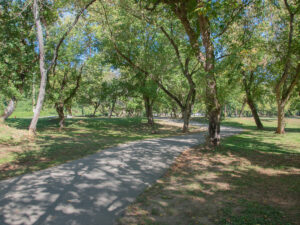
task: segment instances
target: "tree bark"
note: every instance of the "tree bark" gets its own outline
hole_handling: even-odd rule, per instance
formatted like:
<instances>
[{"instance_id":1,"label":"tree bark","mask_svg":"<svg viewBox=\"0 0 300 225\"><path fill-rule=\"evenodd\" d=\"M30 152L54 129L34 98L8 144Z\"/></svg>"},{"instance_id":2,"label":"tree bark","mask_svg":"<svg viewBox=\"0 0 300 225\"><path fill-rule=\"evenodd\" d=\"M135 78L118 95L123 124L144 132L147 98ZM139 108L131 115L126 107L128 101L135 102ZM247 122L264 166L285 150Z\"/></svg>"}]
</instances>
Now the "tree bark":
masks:
<instances>
[{"instance_id":1,"label":"tree bark","mask_svg":"<svg viewBox=\"0 0 300 225\"><path fill-rule=\"evenodd\" d=\"M34 81L33 79L32 90L32 108L33 114L35 111L36 99L36 95L35 91L36 93L35 88L35 77L33 77Z\"/></svg>"},{"instance_id":2,"label":"tree bark","mask_svg":"<svg viewBox=\"0 0 300 225\"><path fill-rule=\"evenodd\" d=\"M97 110L100 105L101 104L99 104L96 102L95 101L94 106L93 117L95 117Z\"/></svg>"},{"instance_id":3,"label":"tree bark","mask_svg":"<svg viewBox=\"0 0 300 225\"><path fill-rule=\"evenodd\" d=\"M224 119L226 119L227 115L227 107L225 103L224 108Z\"/></svg>"},{"instance_id":4,"label":"tree bark","mask_svg":"<svg viewBox=\"0 0 300 225\"><path fill-rule=\"evenodd\" d=\"M110 110L109 117L110 118L111 118L114 111L116 100L117 99L113 99L112 105Z\"/></svg>"},{"instance_id":5,"label":"tree bark","mask_svg":"<svg viewBox=\"0 0 300 225\"><path fill-rule=\"evenodd\" d=\"M177 115L176 109L173 107L172 110L174 117L174 118L178 118Z\"/></svg>"},{"instance_id":6,"label":"tree bark","mask_svg":"<svg viewBox=\"0 0 300 225\"><path fill-rule=\"evenodd\" d=\"M260 120L256 107L254 103L253 97L252 92L251 94L252 89L251 87L254 81L254 72L252 71L251 70L249 80L247 77L245 71L242 71L243 77L243 83L246 94L246 100L248 104L250 109L251 109L252 115L254 118L256 125L258 129L263 129L263 125Z\"/></svg>"},{"instance_id":7,"label":"tree bark","mask_svg":"<svg viewBox=\"0 0 300 225\"><path fill-rule=\"evenodd\" d=\"M189 125L191 114L191 107L187 107L183 109L182 108L183 118L184 125L183 123L183 128L182 132L185 133L187 133L189 130Z\"/></svg>"},{"instance_id":8,"label":"tree bark","mask_svg":"<svg viewBox=\"0 0 300 225\"><path fill-rule=\"evenodd\" d=\"M241 117L244 111L245 106L247 102L247 99L245 98L241 109L239 115L239 117Z\"/></svg>"},{"instance_id":9,"label":"tree bark","mask_svg":"<svg viewBox=\"0 0 300 225\"><path fill-rule=\"evenodd\" d=\"M36 132L36 127L38 120L43 104L45 96L46 85L47 81L47 72L45 68L45 60L44 43L43 32L39 13L38 0L34 0L33 5L33 10L34 18L36 26L36 33L38 41L39 49L39 60L41 77L39 93L35 110L34 115L31 121L29 128L29 134L33 136Z\"/></svg>"},{"instance_id":10,"label":"tree bark","mask_svg":"<svg viewBox=\"0 0 300 225\"><path fill-rule=\"evenodd\" d=\"M5 109L2 115L1 114L1 118L0 120L3 122L13 113L16 107L16 104L17 102L15 97L12 97L9 102L9 103Z\"/></svg>"},{"instance_id":11,"label":"tree bark","mask_svg":"<svg viewBox=\"0 0 300 225\"><path fill-rule=\"evenodd\" d=\"M247 96L247 102L250 108L255 121L256 125L258 129L263 129L263 124L262 124L260 119L256 108L253 100L251 96Z\"/></svg>"},{"instance_id":12,"label":"tree bark","mask_svg":"<svg viewBox=\"0 0 300 225\"><path fill-rule=\"evenodd\" d=\"M71 106L67 106L66 108L68 112L68 114L71 118L73 116L72 113L72 107Z\"/></svg>"},{"instance_id":13,"label":"tree bark","mask_svg":"<svg viewBox=\"0 0 300 225\"><path fill-rule=\"evenodd\" d=\"M55 106L56 111L58 115L59 121L59 130L61 131L65 126L64 122L65 122L64 104L60 103L56 103Z\"/></svg>"},{"instance_id":14,"label":"tree bark","mask_svg":"<svg viewBox=\"0 0 300 225\"><path fill-rule=\"evenodd\" d=\"M153 101L151 102L150 98L148 96L144 96L144 102L146 114L147 120L148 125L152 126L154 125L153 110Z\"/></svg>"},{"instance_id":15,"label":"tree bark","mask_svg":"<svg viewBox=\"0 0 300 225\"><path fill-rule=\"evenodd\" d=\"M64 111L64 105L61 103L56 103L55 106L57 112L59 117L59 130L61 131L64 127L64 122L65 118Z\"/></svg>"},{"instance_id":16,"label":"tree bark","mask_svg":"<svg viewBox=\"0 0 300 225\"><path fill-rule=\"evenodd\" d=\"M277 126L276 133L280 134L284 134L285 132L285 127L284 116L284 112L285 104L283 104L279 102L278 103L278 111L277 118L278 118L277 122Z\"/></svg>"},{"instance_id":17,"label":"tree bark","mask_svg":"<svg viewBox=\"0 0 300 225\"><path fill-rule=\"evenodd\" d=\"M206 51L205 72L206 70L206 107L208 112L209 120L209 131L208 129L209 137L209 143L215 146L219 145L220 141L220 126L221 108L218 100L217 93L217 87L216 80L214 72L214 61L215 59L213 45L210 38L209 24L206 18L201 15L199 19L200 21L200 28L202 34L202 38Z\"/></svg>"}]
</instances>

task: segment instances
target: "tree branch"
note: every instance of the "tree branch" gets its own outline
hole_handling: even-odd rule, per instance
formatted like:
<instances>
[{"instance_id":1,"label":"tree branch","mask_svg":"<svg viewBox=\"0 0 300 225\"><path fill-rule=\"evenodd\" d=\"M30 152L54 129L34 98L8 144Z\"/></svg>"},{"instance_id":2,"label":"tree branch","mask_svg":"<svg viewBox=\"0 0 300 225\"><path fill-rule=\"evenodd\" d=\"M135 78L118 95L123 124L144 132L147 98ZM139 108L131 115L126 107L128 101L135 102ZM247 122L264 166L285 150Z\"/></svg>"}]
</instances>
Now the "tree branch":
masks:
<instances>
[{"instance_id":1,"label":"tree branch","mask_svg":"<svg viewBox=\"0 0 300 225\"><path fill-rule=\"evenodd\" d=\"M216 37L218 37L222 35L228 30L229 26L233 23L235 19L239 14L246 6L250 5L251 1L248 1L248 2L244 4L240 7L233 10L232 9L232 13L231 13L229 21L228 21L222 31L215 36Z\"/></svg>"},{"instance_id":2,"label":"tree branch","mask_svg":"<svg viewBox=\"0 0 300 225\"><path fill-rule=\"evenodd\" d=\"M280 79L277 83L275 87L275 90L278 96L281 87L287 78L288 76L288 72L290 68L291 60L291 53L292 49L291 47L293 39L293 34L294 28L293 30L294 15L290 13L289 27L289 28L288 47L287 52L285 59L285 64L283 73ZM290 6L286 5L288 10L290 12L289 7ZM285 1L286 3L286 0Z\"/></svg>"},{"instance_id":3,"label":"tree branch","mask_svg":"<svg viewBox=\"0 0 300 225\"><path fill-rule=\"evenodd\" d=\"M175 42L169 35L163 27L161 26L160 28L161 30L167 38L171 44L175 51L180 67L183 73L184 75L185 73L185 69L183 65L182 61L178 47Z\"/></svg>"},{"instance_id":4,"label":"tree branch","mask_svg":"<svg viewBox=\"0 0 300 225\"><path fill-rule=\"evenodd\" d=\"M49 66L47 70L47 74L51 69L53 65L53 73L55 73L55 68L57 63L58 53L60 47L64 40L72 30L75 26L79 20L84 11L97 0L92 0L87 4L86 4L84 8L83 8L79 11L70 27L67 30L60 39L57 44L55 50L53 54L53 59L51 61Z\"/></svg>"},{"instance_id":5,"label":"tree branch","mask_svg":"<svg viewBox=\"0 0 300 225\"><path fill-rule=\"evenodd\" d=\"M294 76L292 81L285 93L283 94L282 98L282 102L284 102L284 103L289 99L292 92L294 88L298 82L300 78L300 63L298 63L296 71L295 76Z\"/></svg>"},{"instance_id":6,"label":"tree branch","mask_svg":"<svg viewBox=\"0 0 300 225\"><path fill-rule=\"evenodd\" d=\"M64 100L64 104L67 104L75 95L80 85L80 81L81 79L84 66L84 63L80 68L79 75L78 75L76 80L76 84L75 88L71 91L70 95Z\"/></svg>"}]
</instances>

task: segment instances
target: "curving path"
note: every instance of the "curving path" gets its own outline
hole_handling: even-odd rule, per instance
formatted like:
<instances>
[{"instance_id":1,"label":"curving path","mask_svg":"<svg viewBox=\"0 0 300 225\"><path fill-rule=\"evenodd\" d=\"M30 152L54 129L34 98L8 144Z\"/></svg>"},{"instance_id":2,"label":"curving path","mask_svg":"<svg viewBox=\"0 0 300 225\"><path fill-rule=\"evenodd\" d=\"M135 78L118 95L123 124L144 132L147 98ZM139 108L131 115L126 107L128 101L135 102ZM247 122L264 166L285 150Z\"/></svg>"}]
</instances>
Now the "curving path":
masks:
<instances>
[{"instance_id":1,"label":"curving path","mask_svg":"<svg viewBox=\"0 0 300 225\"><path fill-rule=\"evenodd\" d=\"M36 225L40 224L67 225L110 225L119 217L128 204L135 200L137 196L164 174L166 170L178 155L188 148L204 142L204 133L197 133L188 135L156 139L151 139L119 145L119 146L107 149L79 160L74 161L55 167L29 174L6 180L0 182L0 225ZM241 131L233 128L225 128L222 136L233 135Z\"/></svg>"}]
</instances>

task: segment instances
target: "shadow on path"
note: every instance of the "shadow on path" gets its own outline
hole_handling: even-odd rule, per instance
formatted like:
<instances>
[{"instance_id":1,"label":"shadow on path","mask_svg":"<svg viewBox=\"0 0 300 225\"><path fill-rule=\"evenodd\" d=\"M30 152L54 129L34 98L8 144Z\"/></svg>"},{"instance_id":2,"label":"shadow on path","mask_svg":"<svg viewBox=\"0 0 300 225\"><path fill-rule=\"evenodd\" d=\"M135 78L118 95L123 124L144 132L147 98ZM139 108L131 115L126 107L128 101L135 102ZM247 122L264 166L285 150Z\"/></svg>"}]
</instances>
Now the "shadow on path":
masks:
<instances>
[{"instance_id":1,"label":"shadow on path","mask_svg":"<svg viewBox=\"0 0 300 225\"><path fill-rule=\"evenodd\" d=\"M118 218L127 205L131 202L148 186L154 183L157 179L163 175L166 170L178 155L186 149L201 143L204 141L203 133L174 137L157 139L153 139L129 143L120 145L89 156L79 160L74 161L55 167L0 182L0 225L35 224L75 225L112 224ZM239 130L230 132L225 132L226 136L234 134Z\"/></svg>"}]
</instances>

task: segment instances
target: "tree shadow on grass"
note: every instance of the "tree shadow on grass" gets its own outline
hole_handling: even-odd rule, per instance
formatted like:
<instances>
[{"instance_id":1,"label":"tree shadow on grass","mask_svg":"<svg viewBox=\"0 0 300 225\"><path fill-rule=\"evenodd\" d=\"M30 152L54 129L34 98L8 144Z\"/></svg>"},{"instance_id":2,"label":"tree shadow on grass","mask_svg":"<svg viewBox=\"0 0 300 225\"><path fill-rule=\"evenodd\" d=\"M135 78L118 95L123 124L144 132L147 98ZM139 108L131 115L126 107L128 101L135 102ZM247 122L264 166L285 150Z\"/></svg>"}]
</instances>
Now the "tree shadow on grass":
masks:
<instances>
[{"instance_id":1,"label":"tree shadow on grass","mask_svg":"<svg viewBox=\"0 0 300 225\"><path fill-rule=\"evenodd\" d=\"M230 121L223 121L221 124L224 126L235 127L242 128L250 130L258 130L256 126L254 125L243 124L238 122ZM298 128L292 128L286 127L285 130L287 132L300 132L300 127ZM262 130L269 131L276 131L276 127L272 126L264 126L264 129ZM266 121L269 119L265 119Z\"/></svg>"},{"instance_id":2,"label":"tree shadow on grass","mask_svg":"<svg viewBox=\"0 0 300 225\"><path fill-rule=\"evenodd\" d=\"M78 125L83 127L90 128L101 129L101 125L105 125L107 126L112 125L125 126L129 126L134 124L138 124L142 122L142 118L137 117L135 118L70 118L65 120L65 126L67 127L71 125L77 124ZM38 123L37 126L37 130L43 130L41 131L51 128L58 128L59 126L59 122L58 118L40 118ZM31 119L27 118L9 118L6 122L8 126L10 126L19 129L28 129L29 125L30 125ZM78 122L82 122L80 123L78 124Z\"/></svg>"},{"instance_id":3,"label":"tree shadow on grass","mask_svg":"<svg viewBox=\"0 0 300 225\"><path fill-rule=\"evenodd\" d=\"M299 210L300 206L300 154L286 154L284 149L270 145L266 151L260 151L253 149L242 150L242 146L237 146L233 145L220 147L216 150L206 150L203 146L184 153L177 161L165 176L155 185L139 197L136 203L129 207L124 217L120 220L120 224L216 224L249 225L259 224L263 225L276 224L297 224L300 220ZM256 140L256 146L265 145ZM274 151L284 152L281 154L274 154Z\"/></svg>"},{"instance_id":4,"label":"tree shadow on grass","mask_svg":"<svg viewBox=\"0 0 300 225\"><path fill-rule=\"evenodd\" d=\"M179 134L178 130L170 131L164 130L160 130L158 134L152 134L152 128L146 124L142 122L142 118L115 118L111 119L105 118L75 118L66 120L66 128L58 133L58 127L56 123L56 119L50 118L43 118L40 122L40 131L32 143L22 146L23 151L17 151L13 152L14 161L0 167L1 171L0 179L34 171L57 165L95 153L103 149L127 142L141 140L147 138L153 138L174 133L174 135ZM14 119L10 122L12 126L22 129L26 127L30 120L26 119ZM164 126L155 124L156 130Z\"/></svg>"},{"instance_id":5,"label":"tree shadow on grass","mask_svg":"<svg viewBox=\"0 0 300 225\"><path fill-rule=\"evenodd\" d=\"M113 224L114 220L119 216L127 205L136 198L138 194L160 177L172 162L174 158L179 155L182 150L192 145L198 144L198 136L193 135L188 137L184 136L173 138L147 140L142 143L136 143L133 145L122 145L118 149L112 148L95 155L91 155L76 161L60 165L60 166L0 182L0 224L76 224L80 225L93 224Z\"/></svg>"},{"instance_id":6,"label":"tree shadow on grass","mask_svg":"<svg viewBox=\"0 0 300 225\"><path fill-rule=\"evenodd\" d=\"M284 144L280 144L268 143L263 141L266 137L264 136L254 135L250 132L244 132L242 137L241 135L228 137L228 138L223 141L220 148L226 148L231 149L235 151L247 154L251 154L252 151L259 150L260 152L284 154L298 154L292 149L290 149L284 146Z\"/></svg>"}]
</instances>

